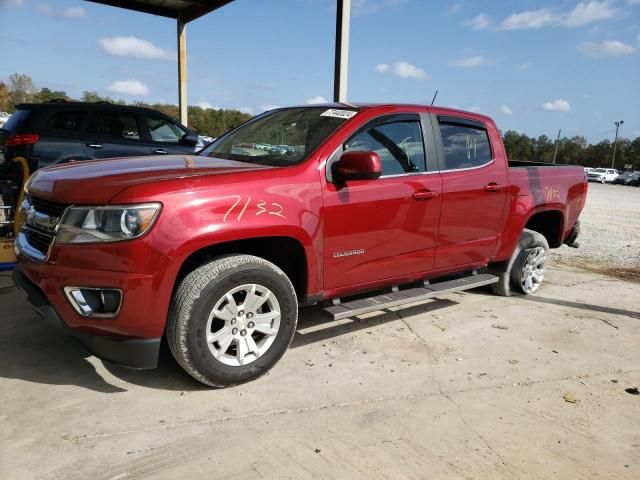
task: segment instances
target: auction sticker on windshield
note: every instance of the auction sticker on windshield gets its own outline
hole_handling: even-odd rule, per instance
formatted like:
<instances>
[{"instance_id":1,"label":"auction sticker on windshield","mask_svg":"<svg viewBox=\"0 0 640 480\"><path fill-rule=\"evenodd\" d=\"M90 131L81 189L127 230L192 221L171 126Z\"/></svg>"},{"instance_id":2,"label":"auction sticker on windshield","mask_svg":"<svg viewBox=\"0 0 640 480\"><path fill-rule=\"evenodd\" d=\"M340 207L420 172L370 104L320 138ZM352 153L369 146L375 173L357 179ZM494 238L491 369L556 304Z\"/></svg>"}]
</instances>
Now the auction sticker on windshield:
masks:
<instances>
[{"instance_id":1,"label":"auction sticker on windshield","mask_svg":"<svg viewBox=\"0 0 640 480\"><path fill-rule=\"evenodd\" d=\"M321 116L332 117L336 118L349 119L356 115L359 112L348 110L333 109L329 109L321 114Z\"/></svg>"}]
</instances>

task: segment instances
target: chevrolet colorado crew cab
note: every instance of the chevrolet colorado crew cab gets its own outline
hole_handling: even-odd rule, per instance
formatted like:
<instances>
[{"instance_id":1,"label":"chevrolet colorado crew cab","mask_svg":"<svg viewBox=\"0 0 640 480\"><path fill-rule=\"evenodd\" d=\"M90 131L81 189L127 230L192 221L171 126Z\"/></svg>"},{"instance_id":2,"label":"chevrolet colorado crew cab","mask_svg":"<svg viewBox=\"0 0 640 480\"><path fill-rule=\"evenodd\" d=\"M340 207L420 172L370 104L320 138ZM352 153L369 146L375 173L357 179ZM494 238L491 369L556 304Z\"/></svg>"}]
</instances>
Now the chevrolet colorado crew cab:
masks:
<instances>
[{"instance_id":1,"label":"chevrolet colorado crew cab","mask_svg":"<svg viewBox=\"0 0 640 480\"><path fill-rule=\"evenodd\" d=\"M543 279L549 249L576 242L579 215L585 204L587 185L583 168L508 162L497 126L486 116L446 108L395 104L327 104L273 110L256 117L216 140L198 155L175 155L88 161L40 169L28 182L21 211L24 221L15 244L18 261L14 281L40 313L61 325L98 357L114 363L140 369L155 368L163 336L179 364L198 381L211 386L228 386L253 379L267 372L283 355L295 334L299 305L322 304L334 320L487 284L499 295L535 293Z\"/></svg>"}]
</instances>

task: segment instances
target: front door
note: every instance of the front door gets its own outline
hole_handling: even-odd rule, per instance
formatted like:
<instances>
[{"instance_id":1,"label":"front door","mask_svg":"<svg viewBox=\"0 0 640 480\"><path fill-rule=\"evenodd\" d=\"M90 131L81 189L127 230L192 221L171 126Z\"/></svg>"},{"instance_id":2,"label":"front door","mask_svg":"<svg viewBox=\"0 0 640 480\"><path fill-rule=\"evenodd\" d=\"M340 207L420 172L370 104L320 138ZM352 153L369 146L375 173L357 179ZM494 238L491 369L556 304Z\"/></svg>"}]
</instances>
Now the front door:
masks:
<instances>
[{"instance_id":1,"label":"front door","mask_svg":"<svg viewBox=\"0 0 640 480\"><path fill-rule=\"evenodd\" d=\"M437 170L428 171L423 130L429 129L427 138L432 138L431 125L423 122L418 114L403 114L380 117L367 123L348 138L327 162L329 175L331 166L345 150L375 151L382 160L382 175L379 179L352 181L343 186L328 182L324 194L324 288L327 290L406 277L419 272L429 272L433 267L441 200L441 178Z\"/></svg>"},{"instance_id":2,"label":"front door","mask_svg":"<svg viewBox=\"0 0 640 480\"><path fill-rule=\"evenodd\" d=\"M489 130L483 122L463 117L433 116L432 119L436 136L441 138L441 146L440 165L443 183L442 210L435 264L436 269L446 268L484 262L492 256L496 249L498 234L503 231L506 218L505 210L508 191L507 160L496 129ZM490 139L490 132L497 137Z\"/></svg>"},{"instance_id":3,"label":"front door","mask_svg":"<svg viewBox=\"0 0 640 480\"><path fill-rule=\"evenodd\" d=\"M88 157L95 159L148 155L148 151L141 139L141 132L137 114L127 111L120 111L112 108L101 110L97 109L91 112L88 119L83 146Z\"/></svg>"}]
</instances>

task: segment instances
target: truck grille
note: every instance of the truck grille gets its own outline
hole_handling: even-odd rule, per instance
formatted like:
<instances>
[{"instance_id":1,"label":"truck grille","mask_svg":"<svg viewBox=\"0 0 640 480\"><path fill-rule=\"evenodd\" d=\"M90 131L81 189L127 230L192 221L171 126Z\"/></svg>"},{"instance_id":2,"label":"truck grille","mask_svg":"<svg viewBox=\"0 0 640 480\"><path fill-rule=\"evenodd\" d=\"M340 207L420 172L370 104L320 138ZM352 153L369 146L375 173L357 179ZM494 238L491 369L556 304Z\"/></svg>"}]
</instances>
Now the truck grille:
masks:
<instances>
[{"instance_id":1,"label":"truck grille","mask_svg":"<svg viewBox=\"0 0 640 480\"><path fill-rule=\"evenodd\" d=\"M54 202L29 196L28 195L28 200L34 208L36 212L42 213L52 217L60 218L65 209L66 209L67 205Z\"/></svg>"},{"instance_id":2,"label":"truck grille","mask_svg":"<svg viewBox=\"0 0 640 480\"><path fill-rule=\"evenodd\" d=\"M55 236L54 234L40 231L33 228L28 227L24 229L25 237L29 245L38 251L42 255L46 257L48 253L49 248Z\"/></svg>"},{"instance_id":3,"label":"truck grille","mask_svg":"<svg viewBox=\"0 0 640 480\"><path fill-rule=\"evenodd\" d=\"M35 260L42 261L47 261L50 248L55 238L57 227L61 220L67 205L49 201L34 197L28 195L22 206L25 221L20 230L17 241L17 245L20 251Z\"/></svg>"}]
</instances>

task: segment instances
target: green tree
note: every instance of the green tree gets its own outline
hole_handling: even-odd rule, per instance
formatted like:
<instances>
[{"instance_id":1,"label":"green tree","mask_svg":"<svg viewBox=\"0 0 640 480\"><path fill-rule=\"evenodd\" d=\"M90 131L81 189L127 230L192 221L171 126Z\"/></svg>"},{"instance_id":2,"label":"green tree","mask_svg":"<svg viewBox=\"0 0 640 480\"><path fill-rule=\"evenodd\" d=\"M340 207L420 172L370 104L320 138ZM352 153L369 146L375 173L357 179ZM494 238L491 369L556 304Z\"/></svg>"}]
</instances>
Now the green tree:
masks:
<instances>
[{"instance_id":1,"label":"green tree","mask_svg":"<svg viewBox=\"0 0 640 480\"><path fill-rule=\"evenodd\" d=\"M69 96L63 91L58 91L52 90L46 87L42 87L40 91L35 94L33 100L37 102L45 102L58 99L69 100Z\"/></svg>"},{"instance_id":2,"label":"green tree","mask_svg":"<svg viewBox=\"0 0 640 480\"><path fill-rule=\"evenodd\" d=\"M10 90L4 82L0 82L0 111L8 112L13 111L13 104Z\"/></svg>"},{"instance_id":3,"label":"green tree","mask_svg":"<svg viewBox=\"0 0 640 480\"><path fill-rule=\"evenodd\" d=\"M9 76L10 89L12 98L14 105L31 101L36 90L33 81L29 75L15 73Z\"/></svg>"}]
</instances>

